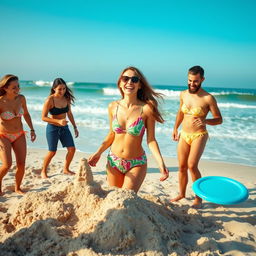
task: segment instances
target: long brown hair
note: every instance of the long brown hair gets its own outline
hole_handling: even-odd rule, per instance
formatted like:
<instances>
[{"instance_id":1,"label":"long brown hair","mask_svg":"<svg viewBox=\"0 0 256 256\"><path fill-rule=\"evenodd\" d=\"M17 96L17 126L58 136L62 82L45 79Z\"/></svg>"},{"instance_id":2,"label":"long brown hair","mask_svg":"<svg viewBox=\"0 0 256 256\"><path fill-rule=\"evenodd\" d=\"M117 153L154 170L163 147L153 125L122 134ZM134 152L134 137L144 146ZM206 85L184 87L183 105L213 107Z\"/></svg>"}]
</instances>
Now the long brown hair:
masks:
<instances>
[{"instance_id":1,"label":"long brown hair","mask_svg":"<svg viewBox=\"0 0 256 256\"><path fill-rule=\"evenodd\" d=\"M65 81L61 78L56 78L53 82L53 86L52 84L50 95L54 94L55 92L55 90L54 89L58 87L58 85L62 84L65 85L66 89L66 91L64 95L64 96L67 100L69 103L73 104L75 99L75 97L74 97L72 92L68 87Z\"/></svg>"},{"instance_id":2,"label":"long brown hair","mask_svg":"<svg viewBox=\"0 0 256 256\"><path fill-rule=\"evenodd\" d=\"M5 88L9 88L8 87L12 81L18 81L18 77L14 75L10 74L8 74L3 77L2 78L0 81L0 96L2 96L6 94Z\"/></svg>"},{"instance_id":3,"label":"long brown hair","mask_svg":"<svg viewBox=\"0 0 256 256\"><path fill-rule=\"evenodd\" d=\"M163 124L164 120L161 114L158 109L158 101L159 99L163 99L163 95L154 91L143 74L138 68L131 66L126 68L122 71L117 83L118 87L123 98L124 98L124 94L121 88L120 87L121 78L124 72L128 71L126 70L131 70L135 72L139 78L141 87L138 91L137 94L137 98L143 102L149 105L153 112L153 115L156 121L157 121Z\"/></svg>"}]
</instances>

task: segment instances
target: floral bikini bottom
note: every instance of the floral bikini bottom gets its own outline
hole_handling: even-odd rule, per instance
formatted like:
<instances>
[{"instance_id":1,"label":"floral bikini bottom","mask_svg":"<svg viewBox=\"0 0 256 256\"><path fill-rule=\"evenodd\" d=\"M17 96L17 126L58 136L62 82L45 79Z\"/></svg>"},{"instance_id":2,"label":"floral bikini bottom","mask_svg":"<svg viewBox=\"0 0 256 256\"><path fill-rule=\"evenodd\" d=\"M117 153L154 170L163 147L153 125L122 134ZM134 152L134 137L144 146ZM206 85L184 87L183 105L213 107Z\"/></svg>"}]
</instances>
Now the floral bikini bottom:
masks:
<instances>
[{"instance_id":1,"label":"floral bikini bottom","mask_svg":"<svg viewBox=\"0 0 256 256\"><path fill-rule=\"evenodd\" d=\"M145 165L147 162L147 158L145 152L144 152L142 156L134 158L129 160L121 158L115 155L110 151L107 157L108 162L111 167L114 168L124 174L134 167L137 166Z\"/></svg>"},{"instance_id":2,"label":"floral bikini bottom","mask_svg":"<svg viewBox=\"0 0 256 256\"><path fill-rule=\"evenodd\" d=\"M13 143L15 141L24 134L26 134L26 132L24 131L19 131L21 132L11 133L1 133L0 136L1 137L7 138L10 142L11 143Z\"/></svg>"}]
</instances>

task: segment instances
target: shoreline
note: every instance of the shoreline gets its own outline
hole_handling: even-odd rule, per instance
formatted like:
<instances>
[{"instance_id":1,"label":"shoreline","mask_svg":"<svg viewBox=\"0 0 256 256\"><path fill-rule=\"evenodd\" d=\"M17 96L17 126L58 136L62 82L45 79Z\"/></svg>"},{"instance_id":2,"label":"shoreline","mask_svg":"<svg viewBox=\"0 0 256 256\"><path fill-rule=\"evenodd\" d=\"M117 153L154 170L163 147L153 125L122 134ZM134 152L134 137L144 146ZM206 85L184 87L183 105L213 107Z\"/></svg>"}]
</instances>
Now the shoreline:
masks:
<instances>
[{"instance_id":1,"label":"shoreline","mask_svg":"<svg viewBox=\"0 0 256 256\"><path fill-rule=\"evenodd\" d=\"M235 165L243 167L254 168L256 172L256 166L252 165L247 165L243 163L226 162L224 161L218 160L220 161L205 159L201 158L199 164L199 166L201 162L217 164L231 165ZM29 147L29 146L27 147L28 151L31 150L37 150L48 151L47 147L43 148L44 147ZM84 154L88 157L89 155L93 153L94 152L87 152L77 149L75 154ZM166 156L162 153L163 158L168 160L176 162L177 161L175 157ZM66 151L66 149L64 148L58 148L57 152L60 151ZM152 154L147 154L147 155L150 159L151 157L153 158ZM107 149L102 155L102 156L107 155Z\"/></svg>"}]
</instances>

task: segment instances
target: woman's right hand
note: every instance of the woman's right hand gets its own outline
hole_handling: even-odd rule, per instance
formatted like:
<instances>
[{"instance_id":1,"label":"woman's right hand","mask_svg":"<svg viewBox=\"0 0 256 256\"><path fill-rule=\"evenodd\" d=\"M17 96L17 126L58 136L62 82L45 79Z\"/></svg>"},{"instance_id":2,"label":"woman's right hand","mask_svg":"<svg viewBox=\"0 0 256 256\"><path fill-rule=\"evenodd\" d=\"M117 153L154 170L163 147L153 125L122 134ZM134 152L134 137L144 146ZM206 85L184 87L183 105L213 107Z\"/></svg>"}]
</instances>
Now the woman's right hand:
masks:
<instances>
[{"instance_id":1,"label":"woman's right hand","mask_svg":"<svg viewBox=\"0 0 256 256\"><path fill-rule=\"evenodd\" d=\"M177 129L174 129L172 133L172 138L174 141L178 141L179 139L179 134Z\"/></svg>"},{"instance_id":2,"label":"woman's right hand","mask_svg":"<svg viewBox=\"0 0 256 256\"><path fill-rule=\"evenodd\" d=\"M59 125L62 126L66 126L68 123L69 122L65 119L59 119L58 122Z\"/></svg>"},{"instance_id":3,"label":"woman's right hand","mask_svg":"<svg viewBox=\"0 0 256 256\"><path fill-rule=\"evenodd\" d=\"M97 153L92 154L94 155L89 156L88 160L88 164L93 167L95 167L101 156L101 154Z\"/></svg>"},{"instance_id":4,"label":"woman's right hand","mask_svg":"<svg viewBox=\"0 0 256 256\"><path fill-rule=\"evenodd\" d=\"M169 171L165 165L161 168L160 167L161 178L160 176L160 181L162 181L166 180L169 176Z\"/></svg>"}]
</instances>

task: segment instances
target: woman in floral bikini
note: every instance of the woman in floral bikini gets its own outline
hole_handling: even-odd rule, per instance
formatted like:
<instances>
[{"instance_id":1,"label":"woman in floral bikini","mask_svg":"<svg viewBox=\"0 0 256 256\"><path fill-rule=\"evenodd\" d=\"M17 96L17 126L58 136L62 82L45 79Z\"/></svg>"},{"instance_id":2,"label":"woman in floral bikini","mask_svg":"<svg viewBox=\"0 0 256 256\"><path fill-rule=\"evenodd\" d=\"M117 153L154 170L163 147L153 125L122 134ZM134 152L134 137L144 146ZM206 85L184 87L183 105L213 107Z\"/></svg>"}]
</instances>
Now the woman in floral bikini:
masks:
<instances>
[{"instance_id":1,"label":"woman in floral bikini","mask_svg":"<svg viewBox=\"0 0 256 256\"><path fill-rule=\"evenodd\" d=\"M0 120L1 118L0 127L0 157L2 164L0 168L0 195L3 195L2 188L2 181L5 175L6 175L12 164L12 157L11 150L13 149L15 154L16 160L17 169L15 177L16 178L15 185L15 192L21 194L25 193L23 192L20 187L24 174L25 170L26 148L26 142L25 133L21 120L22 115L30 128L30 133L31 141L35 141L36 136L28 109L27 110L26 100L24 96L19 94L20 89L19 84L18 77L13 75L5 75L0 81Z\"/></svg>"},{"instance_id":2,"label":"woman in floral bikini","mask_svg":"<svg viewBox=\"0 0 256 256\"><path fill-rule=\"evenodd\" d=\"M142 141L145 130L147 134L147 142L150 149L157 161L161 174L160 180L162 181L168 178L169 172L165 165L158 146L155 136L155 121L162 123L164 121L158 110L158 104L157 100L161 95L153 91L143 74L136 67L128 67L122 71L121 75L118 80L118 87L122 96L121 100L110 103L108 109L109 113L110 129L108 134L100 147L94 154L90 156L88 161L91 166L95 166L103 153L107 148L111 147L107 159L107 176L109 185L133 190L137 193L146 175L147 165L147 158L142 146Z\"/></svg>"}]
</instances>

